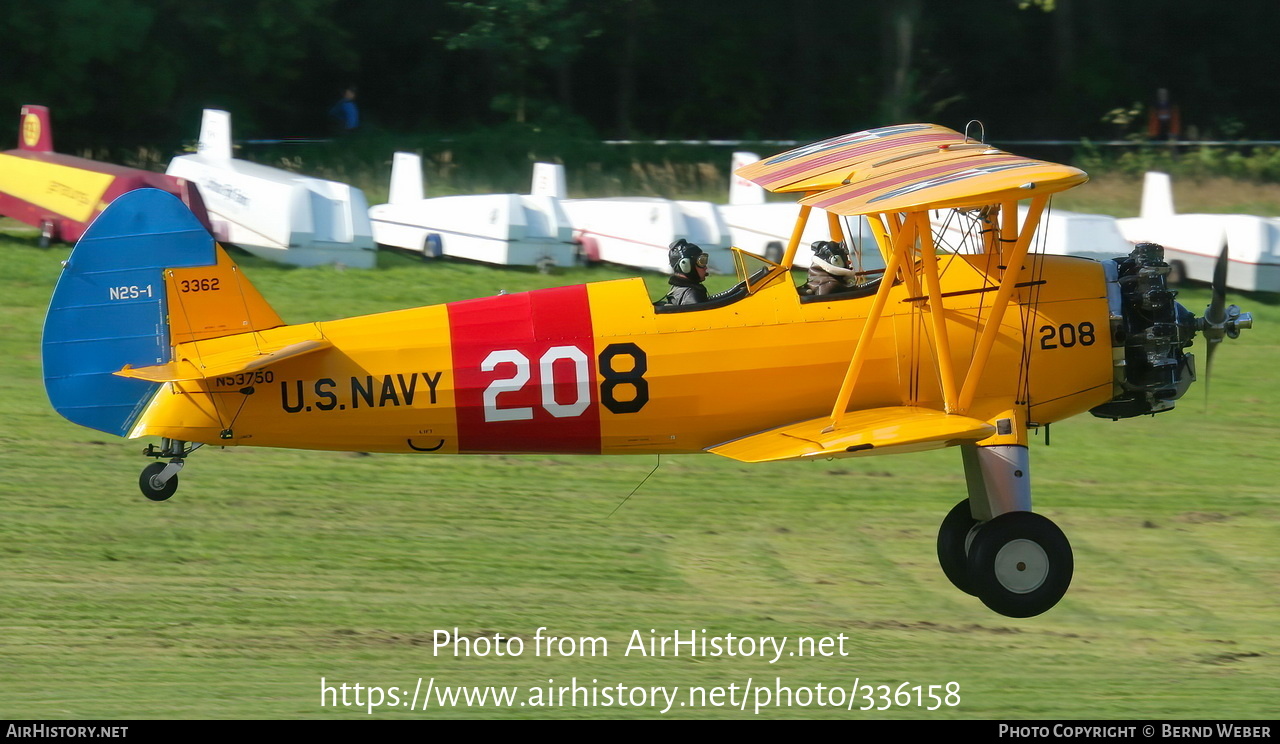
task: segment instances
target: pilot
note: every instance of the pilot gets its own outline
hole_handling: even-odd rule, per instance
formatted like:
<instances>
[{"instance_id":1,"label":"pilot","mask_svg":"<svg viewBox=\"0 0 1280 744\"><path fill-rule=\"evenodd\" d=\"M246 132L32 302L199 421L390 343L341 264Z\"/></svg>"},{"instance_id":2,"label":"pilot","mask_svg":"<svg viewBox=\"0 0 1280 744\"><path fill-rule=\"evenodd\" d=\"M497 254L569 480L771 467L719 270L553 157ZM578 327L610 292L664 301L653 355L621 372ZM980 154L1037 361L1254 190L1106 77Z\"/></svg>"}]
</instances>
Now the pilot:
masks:
<instances>
[{"instance_id":1,"label":"pilot","mask_svg":"<svg viewBox=\"0 0 1280 744\"><path fill-rule=\"evenodd\" d=\"M708 255L697 245L680 238L669 245L669 263L673 272L668 281L672 288L668 294L656 304L669 305L686 305L706 302L709 296L708 291L703 284L707 273Z\"/></svg>"},{"instance_id":2,"label":"pilot","mask_svg":"<svg viewBox=\"0 0 1280 744\"><path fill-rule=\"evenodd\" d=\"M849 251L843 242L825 241L815 241L811 246L814 253L806 284L800 286L798 291L802 295L825 295L849 290L856 285L856 273L850 266L851 262Z\"/></svg>"}]
</instances>

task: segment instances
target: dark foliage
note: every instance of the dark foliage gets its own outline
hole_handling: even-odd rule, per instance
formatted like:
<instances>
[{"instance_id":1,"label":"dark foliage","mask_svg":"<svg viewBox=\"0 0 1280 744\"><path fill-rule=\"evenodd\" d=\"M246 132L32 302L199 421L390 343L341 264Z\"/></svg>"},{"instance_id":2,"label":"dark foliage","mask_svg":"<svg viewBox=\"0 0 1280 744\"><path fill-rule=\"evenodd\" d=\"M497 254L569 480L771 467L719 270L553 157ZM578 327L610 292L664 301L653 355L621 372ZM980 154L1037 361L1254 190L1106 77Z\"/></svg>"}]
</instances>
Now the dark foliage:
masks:
<instances>
[{"instance_id":1,"label":"dark foliage","mask_svg":"<svg viewBox=\"0 0 1280 744\"><path fill-rule=\"evenodd\" d=\"M60 149L177 143L195 136L201 107L224 107L233 113L237 138L311 136L327 134L326 112L347 85L357 84L364 129L447 136L508 123L597 137L727 138L816 138L905 119L934 121L956 127L981 118L991 139L1113 137L1145 132L1147 115L1103 119L1112 110L1150 107L1158 88L1169 89L1190 137L1280 137L1271 104L1280 92L1274 36L1280 8L1269 0L1206 3L1189 0L1005 0L850 2L736 0L733 4L666 0L224 0L0 0L6 22L7 73L0 81L0 112L11 111L0 137L15 135L18 105L38 102L52 107Z\"/></svg>"}]
</instances>

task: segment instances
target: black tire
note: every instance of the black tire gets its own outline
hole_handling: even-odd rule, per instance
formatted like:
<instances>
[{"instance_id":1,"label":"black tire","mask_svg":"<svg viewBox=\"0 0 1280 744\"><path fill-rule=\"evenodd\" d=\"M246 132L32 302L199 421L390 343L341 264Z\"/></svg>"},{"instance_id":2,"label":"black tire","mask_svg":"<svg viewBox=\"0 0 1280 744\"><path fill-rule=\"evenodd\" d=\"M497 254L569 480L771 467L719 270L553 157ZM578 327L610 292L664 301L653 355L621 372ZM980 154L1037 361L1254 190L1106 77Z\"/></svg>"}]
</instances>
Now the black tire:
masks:
<instances>
[{"instance_id":1,"label":"black tire","mask_svg":"<svg viewBox=\"0 0 1280 744\"><path fill-rule=\"evenodd\" d=\"M424 260L432 260L437 259L443 256L443 247L441 235L434 233L428 233L424 240L423 252L422 256Z\"/></svg>"},{"instance_id":2,"label":"black tire","mask_svg":"<svg viewBox=\"0 0 1280 744\"><path fill-rule=\"evenodd\" d=\"M1168 285L1183 285L1186 280L1186 272L1184 263L1176 260L1170 262L1170 271L1166 278Z\"/></svg>"},{"instance_id":3,"label":"black tire","mask_svg":"<svg viewBox=\"0 0 1280 744\"><path fill-rule=\"evenodd\" d=\"M1036 616L1052 608L1065 594L1070 584L1073 572L1073 558L1070 544L1060 528L1047 518L1031 512L1008 512L988 521L976 533L970 545L968 557L968 576L975 593L989 609L1006 616L1022 618Z\"/></svg>"},{"instance_id":4,"label":"black tire","mask_svg":"<svg viewBox=\"0 0 1280 744\"><path fill-rule=\"evenodd\" d=\"M976 596L969 579L968 558L966 544L971 530L980 523L971 516L969 501L965 499L952 508L941 523L937 539L937 552L939 563L945 575L955 587L968 594Z\"/></svg>"},{"instance_id":5,"label":"black tire","mask_svg":"<svg viewBox=\"0 0 1280 744\"><path fill-rule=\"evenodd\" d=\"M556 265L553 259L549 258L541 258L536 262L535 267L539 274L548 275L552 273Z\"/></svg>"},{"instance_id":6,"label":"black tire","mask_svg":"<svg viewBox=\"0 0 1280 744\"><path fill-rule=\"evenodd\" d=\"M766 245L764 253L764 258L776 264L781 262L785 252L783 244L777 241L771 241Z\"/></svg>"},{"instance_id":7,"label":"black tire","mask_svg":"<svg viewBox=\"0 0 1280 744\"><path fill-rule=\"evenodd\" d=\"M166 463L155 462L143 469L139 481L139 487L145 497L153 501L164 501L168 499L176 492L178 485L178 477L175 473L163 486L158 486L151 480L165 469Z\"/></svg>"}]
</instances>

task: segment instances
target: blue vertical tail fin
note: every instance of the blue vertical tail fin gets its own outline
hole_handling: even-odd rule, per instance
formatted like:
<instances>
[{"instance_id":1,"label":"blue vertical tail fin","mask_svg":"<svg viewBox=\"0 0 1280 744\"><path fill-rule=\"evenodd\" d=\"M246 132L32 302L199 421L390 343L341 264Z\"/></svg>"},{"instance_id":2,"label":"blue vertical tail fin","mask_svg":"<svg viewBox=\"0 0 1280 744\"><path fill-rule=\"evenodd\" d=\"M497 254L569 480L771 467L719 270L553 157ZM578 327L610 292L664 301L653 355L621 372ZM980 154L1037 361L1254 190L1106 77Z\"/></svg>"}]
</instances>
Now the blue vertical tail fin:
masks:
<instances>
[{"instance_id":1,"label":"blue vertical tail fin","mask_svg":"<svg viewBox=\"0 0 1280 744\"><path fill-rule=\"evenodd\" d=\"M45 321L42 345L45 388L53 407L70 422L125 437L161 384L113 375L127 364L136 367L167 363L171 356L165 276L165 269L216 265L215 241L185 205L173 195L154 189L139 189L120 196L98 216L74 248L57 283Z\"/></svg>"}]
</instances>

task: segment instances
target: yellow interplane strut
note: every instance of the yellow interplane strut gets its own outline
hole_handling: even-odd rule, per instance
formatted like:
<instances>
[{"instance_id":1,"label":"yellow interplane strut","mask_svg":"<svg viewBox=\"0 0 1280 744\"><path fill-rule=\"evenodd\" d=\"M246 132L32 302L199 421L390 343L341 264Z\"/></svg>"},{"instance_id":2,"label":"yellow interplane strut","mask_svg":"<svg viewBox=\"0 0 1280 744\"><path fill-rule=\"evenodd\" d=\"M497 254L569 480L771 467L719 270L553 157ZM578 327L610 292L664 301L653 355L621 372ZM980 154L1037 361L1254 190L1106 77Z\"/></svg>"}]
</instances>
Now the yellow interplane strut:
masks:
<instances>
[{"instance_id":1,"label":"yellow interplane strut","mask_svg":"<svg viewBox=\"0 0 1280 744\"><path fill-rule=\"evenodd\" d=\"M956 383L945 317L945 309L941 292L938 264L928 212L912 212L908 218L916 223L916 231L920 239L921 262L929 297L929 311L934 338L935 358L944 398L944 410L948 413L956 412Z\"/></svg>"},{"instance_id":2,"label":"yellow interplane strut","mask_svg":"<svg viewBox=\"0 0 1280 744\"><path fill-rule=\"evenodd\" d=\"M901 259L907 250L913 250L917 222L909 221L898 230L890 250L885 271L878 289L836 400L831 416L831 425L824 431L829 432L840 426L844 418L854 385L860 373L871 345L895 278ZM904 274L910 274L911 267L904 267Z\"/></svg>"},{"instance_id":3,"label":"yellow interplane strut","mask_svg":"<svg viewBox=\"0 0 1280 744\"><path fill-rule=\"evenodd\" d=\"M805 228L813 207L805 206L801 206L799 214L780 265L788 269L794 265L794 259L798 249Z\"/></svg>"},{"instance_id":4,"label":"yellow interplane strut","mask_svg":"<svg viewBox=\"0 0 1280 744\"><path fill-rule=\"evenodd\" d=\"M980 337L962 387L956 409L958 413L965 413L973 402L993 346L1000 330L1004 314L1008 306L1030 243L1048 200L1048 196L1038 196L1032 199L1030 207L1012 248L1002 252L1001 261L1005 267L998 290L992 304L991 313ZM1016 229L1016 203L1003 206L1004 235L1008 236Z\"/></svg>"},{"instance_id":5,"label":"yellow interplane strut","mask_svg":"<svg viewBox=\"0 0 1280 744\"><path fill-rule=\"evenodd\" d=\"M1016 241L1018 233L1017 201L1010 201L1001 203L998 228L1000 240L997 248L992 252L999 257L1007 254L1007 248L1011 248Z\"/></svg>"},{"instance_id":6,"label":"yellow interplane strut","mask_svg":"<svg viewBox=\"0 0 1280 744\"><path fill-rule=\"evenodd\" d=\"M844 242L845 238L842 227L840 223L839 215L827 211L827 216L828 228L830 236L830 240L838 242Z\"/></svg>"}]
</instances>

